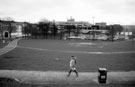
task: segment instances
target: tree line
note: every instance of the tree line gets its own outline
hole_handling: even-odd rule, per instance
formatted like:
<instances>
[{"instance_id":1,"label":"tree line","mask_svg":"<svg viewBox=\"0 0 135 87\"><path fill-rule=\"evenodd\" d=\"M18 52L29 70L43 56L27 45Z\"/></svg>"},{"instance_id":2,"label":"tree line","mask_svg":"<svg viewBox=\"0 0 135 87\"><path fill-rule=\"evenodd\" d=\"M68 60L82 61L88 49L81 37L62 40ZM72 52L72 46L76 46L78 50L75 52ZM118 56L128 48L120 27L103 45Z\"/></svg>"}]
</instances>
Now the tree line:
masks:
<instances>
[{"instance_id":1,"label":"tree line","mask_svg":"<svg viewBox=\"0 0 135 87\"><path fill-rule=\"evenodd\" d=\"M56 23L50 22L40 22L36 24L28 23L25 22L25 24L23 28L23 31L22 31L24 35L25 38L29 38L27 37L32 38L37 38L48 39L51 38L49 39L54 39L59 36L60 38L60 34L58 34L58 29L55 24Z\"/></svg>"},{"instance_id":2,"label":"tree line","mask_svg":"<svg viewBox=\"0 0 135 87\"><path fill-rule=\"evenodd\" d=\"M26 23L26 25L23 29L23 33L25 34L25 37L31 37L29 36L36 38L50 39L49 38L53 39L57 38L61 39L65 36L63 36L65 33L69 35L67 36L70 36L71 32L75 32L74 33L77 37L80 32L81 28L78 27L74 25L64 25L63 29L61 29L59 30L56 24L54 23L56 22L40 22L36 24L34 24ZM106 34L109 38L110 36L112 41L113 40L115 35L118 33L122 32L123 31L123 27L120 25L109 25L104 28L104 29L108 31L108 33Z\"/></svg>"},{"instance_id":3,"label":"tree line","mask_svg":"<svg viewBox=\"0 0 135 87\"><path fill-rule=\"evenodd\" d=\"M35 38L39 39L37 38L48 39L63 39L65 33L68 34L69 38L71 35L70 36L71 32L74 32L74 35L77 36L81 33L80 30L84 28L81 28L81 27L71 24L73 25L69 24L63 25L63 28L61 29L59 29L57 23L56 25L55 21L51 21L51 22L47 20L43 20L37 23L35 23L23 22L22 30L22 34L23 33L25 38ZM105 34L109 37L111 37L112 42L114 38L114 36L118 33L119 33L123 31L123 27L120 25L109 25L103 28L104 29L108 31L109 32ZM12 31L16 28L11 25L16 22L10 19L12 18L7 18L7 20L5 20L8 25L8 29L10 34L10 39L11 37L11 35ZM2 33L2 28L0 28L0 32ZM99 25L97 28L100 29ZM91 28L93 27L88 27Z\"/></svg>"}]
</instances>

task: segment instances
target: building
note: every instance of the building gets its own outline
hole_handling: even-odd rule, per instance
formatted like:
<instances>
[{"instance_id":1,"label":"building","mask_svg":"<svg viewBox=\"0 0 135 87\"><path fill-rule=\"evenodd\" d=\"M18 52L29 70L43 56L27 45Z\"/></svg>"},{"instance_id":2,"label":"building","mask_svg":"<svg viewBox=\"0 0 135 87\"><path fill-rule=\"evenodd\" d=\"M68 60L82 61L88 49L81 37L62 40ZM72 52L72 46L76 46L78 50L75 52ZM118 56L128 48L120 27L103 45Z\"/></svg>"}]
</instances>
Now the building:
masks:
<instances>
[{"instance_id":1,"label":"building","mask_svg":"<svg viewBox=\"0 0 135 87\"><path fill-rule=\"evenodd\" d=\"M12 38L16 38L21 37L23 36L23 32L22 32L24 24L24 22L15 22L15 27L17 28L13 31L12 32L11 34Z\"/></svg>"},{"instance_id":2,"label":"building","mask_svg":"<svg viewBox=\"0 0 135 87\"><path fill-rule=\"evenodd\" d=\"M63 33L64 35L65 40L67 38L69 38L75 36L76 37L80 36L81 31L80 33L80 31L84 29L86 30L91 28L90 27L93 25L86 21L75 21L75 19L71 17L70 19L67 19L67 21L56 21L55 24L56 25L58 29L58 33Z\"/></svg>"},{"instance_id":3,"label":"building","mask_svg":"<svg viewBox=\"0 0 135 87\"><path fill-rule=\"evenodd\" d=\"M99 27L100 26L94 25L92 26L90 27L92 28L85 30L87 29L82 29L81 32L82 33L81 36L82 36L86 39L99 40L107 40L108 36L107 38L108 29L107 31L105 27L104 29Z\"/></svg>"},{"instance_id":4,"label":"building","mask_svg":"<svg viewBox=\"0 0 135 87\"><path fill-rule=\"evenodd\" d=\"M100 39L107 40L107 36L106 34L108 33L108 29L107 31L106 26L107 26L105 22L97 23L95 24L97 25L92 25L92 24L86 21L75 21L75 19L71 17L71 18L66 21L58 21L60 22L56 21L55 23L58 28L59 33L62 32L64 32L64 37L66 37L65 39L67 38L74 37L82 39Z\"/></svg>"},{"instance_id":5,"label":"building","mask_svg":"<svg viewBox=\"0 0 135 87\"><path fill-rule=\"evenodd\" d=\"M98 22L100 23L96 23L94 24L100 27L106 27L107 26L106 22Z\"/></svg>"},{"instance_id":6,"label":"building","mask_svg":"<svg viewBox=\"0 0 135 87\"><path fill-rule=\"evenodd\" d=\"M7 39L11 38L22 37L22 33L23 23L19 22L21 23L13 21L8 21L0 20L0 39Z\"/></svg>"}]
</instances>

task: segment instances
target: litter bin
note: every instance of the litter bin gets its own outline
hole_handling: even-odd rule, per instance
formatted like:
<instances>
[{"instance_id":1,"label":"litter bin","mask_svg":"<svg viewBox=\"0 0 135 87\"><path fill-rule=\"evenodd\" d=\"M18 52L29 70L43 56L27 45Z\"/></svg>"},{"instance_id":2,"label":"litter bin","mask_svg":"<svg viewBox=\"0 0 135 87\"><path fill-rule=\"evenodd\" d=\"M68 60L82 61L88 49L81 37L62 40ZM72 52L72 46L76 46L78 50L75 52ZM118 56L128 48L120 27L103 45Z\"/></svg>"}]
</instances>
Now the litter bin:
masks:
<instances>
[{"instance_id":1,"label":"litter bin","mask_svg":"<svg viewBox=\"0 0 135 87\"><path fill-rule=\"evenodd\" d=\"M105 68L99 68L98 71L99 75L98 76L98 82L101 83L106 83L107 77L107 69Z\"/></svg>"}]
</instances>

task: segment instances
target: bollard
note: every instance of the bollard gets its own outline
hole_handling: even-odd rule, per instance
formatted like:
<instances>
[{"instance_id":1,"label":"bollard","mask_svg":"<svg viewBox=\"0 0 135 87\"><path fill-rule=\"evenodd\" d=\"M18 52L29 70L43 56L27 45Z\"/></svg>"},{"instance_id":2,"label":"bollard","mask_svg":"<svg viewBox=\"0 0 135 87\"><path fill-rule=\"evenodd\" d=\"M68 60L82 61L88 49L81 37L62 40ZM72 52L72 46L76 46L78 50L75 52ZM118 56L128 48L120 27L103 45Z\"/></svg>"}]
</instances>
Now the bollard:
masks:
<instances>
[{"instance_id":1,"label":"bollard","mask_svg":"<svg viewBox=\"0 0 135 87\"><path fill-rule=\"evenodd\" d=\"M98 82L101 83L106 83L107 77L107 69L105 68L99 68L98 71L99 75L98 76Z\"/></svg>"},{"instance_id":2,"label":"bollard","mask_svg":"<svg viewBox=\"0 0 135 87\"><path fill-rule=\"evenodd\" d=\"M5 43L5 40L1 41L4 43Z\"/></svg>"}]
</instances>

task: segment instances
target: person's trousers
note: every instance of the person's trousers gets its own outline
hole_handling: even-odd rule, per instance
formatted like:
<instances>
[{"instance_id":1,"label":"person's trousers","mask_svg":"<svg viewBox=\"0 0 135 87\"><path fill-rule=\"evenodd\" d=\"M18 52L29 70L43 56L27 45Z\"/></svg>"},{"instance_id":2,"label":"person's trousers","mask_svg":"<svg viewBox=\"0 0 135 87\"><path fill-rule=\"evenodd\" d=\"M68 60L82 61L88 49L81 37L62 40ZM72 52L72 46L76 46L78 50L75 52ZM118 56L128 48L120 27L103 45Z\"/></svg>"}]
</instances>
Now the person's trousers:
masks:
<instances>
[{"instance_id":1,"label":"person's trousers","mask_svg":"<svg viewBox=\"0 0 135 87\"><path fill-rule=\"evenodd\" d=\"M70 70L68 74L69 77L72 71L75 72L77 77L78 77L78 73L76 69L75 70L71 69Z\"/></svg>"}]
</instances>

